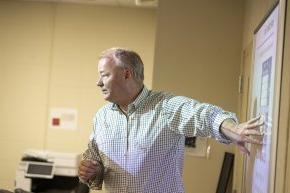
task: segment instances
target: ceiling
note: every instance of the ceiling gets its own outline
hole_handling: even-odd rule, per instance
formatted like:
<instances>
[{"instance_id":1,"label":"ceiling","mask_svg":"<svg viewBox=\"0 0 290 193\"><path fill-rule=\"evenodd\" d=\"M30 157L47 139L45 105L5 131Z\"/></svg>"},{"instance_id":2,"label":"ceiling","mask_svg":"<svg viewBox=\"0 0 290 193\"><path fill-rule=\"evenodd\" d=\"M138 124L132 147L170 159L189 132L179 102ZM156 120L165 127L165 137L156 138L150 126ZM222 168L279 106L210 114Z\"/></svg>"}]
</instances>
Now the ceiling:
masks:
<instances>
[{"instance_id":1,"label":"ceiling","mask_svg":"<svg viewBox=\"0 0 290 193\"><path fill-rule=\"evenodd\" d=\"M105 5L113 6L126 7L132 7L151 8L156 8L158 5L158 0L22 0L25 1L29 1L48 2L52 2L71 3L88 4Z\"/></svg>"}]
</instances>

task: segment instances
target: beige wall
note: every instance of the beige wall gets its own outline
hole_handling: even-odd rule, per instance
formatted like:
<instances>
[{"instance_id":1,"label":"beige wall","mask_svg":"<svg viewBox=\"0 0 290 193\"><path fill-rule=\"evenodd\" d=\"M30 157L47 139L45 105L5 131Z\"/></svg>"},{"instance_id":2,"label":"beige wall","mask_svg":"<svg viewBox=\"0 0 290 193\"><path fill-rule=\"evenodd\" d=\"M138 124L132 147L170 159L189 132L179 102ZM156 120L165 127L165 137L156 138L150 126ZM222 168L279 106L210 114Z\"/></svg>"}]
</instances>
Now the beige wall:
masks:
<instances>
[{"instance_id":1,"label":"beige wall","mask_svg":"<svg viewBox=\"0 0 290 193\"><path fill-rule=\"evenodd\" d=\"M21 157L21 153L28 148L37 148L68 152L82 152L86 146L91 128L92 117L95 111L105 103L96 87L97 74L96 63L99 53L103 50L113 46L122 46L131 48L140 53L146 66L145 71L145 84L151 89L152 83L153 59L155 36L155 23L156 17L155 10L150 9L117 8L101 6L93 6L73 4L61 4L11 1L0 1L0 93L0 188L13 189L16 166ZM51 107L73 108L78 110L78 130L74 131L52 130L48 129L48 112Z\"/></svg>"},{"instance_id":2,"label":"beige wall","mask_svg":"<svg viewBox=\"0 0 290 193\"><path fill-rule=\"evenodd\" d=\"M243 49L247 48L246 47L253 38L253 33L256 28L261 21L269 10L275 3L278 0L256 0L254 1L250 0L246 0L245 3L244 21L243 36Z\"/></svg>"},{"instance_id":3,"label":"beige wall","mask_svg":"<svg viewBox=\"0 0 290 193\"><path fill-rule=\"evenodd\" d=\"M160 0L158 14L158 22L156 39L154 68L153 79L153 89L168 90L180 95L184 95L192 97L201 101L215 104L221 106L227 110L236 112L237 108L238 84L239 67L241 56L242 41L244 1L240 0L233 1L229 0L212 1L208 0L185 0L181 1L171 0ZM187 193L211 193L216 191L219 175L225 151L233 151L233 147L220 144L214 141L210 141L211 149L211 153L209 159L196 157L185 155L184 180Z\"/></svg>"}]
</instances>

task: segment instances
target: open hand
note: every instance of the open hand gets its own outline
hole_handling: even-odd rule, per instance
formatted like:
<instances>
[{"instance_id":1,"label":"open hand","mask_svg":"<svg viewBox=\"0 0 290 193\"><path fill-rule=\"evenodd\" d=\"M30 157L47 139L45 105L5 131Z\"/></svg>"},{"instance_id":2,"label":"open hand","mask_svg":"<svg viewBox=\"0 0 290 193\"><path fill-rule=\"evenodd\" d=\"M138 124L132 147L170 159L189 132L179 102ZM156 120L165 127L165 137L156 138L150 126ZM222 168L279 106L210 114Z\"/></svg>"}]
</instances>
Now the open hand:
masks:
<instances>
[{"instance_id":1,"label":"open hand","mask_svg":"<svg viewBox=\"0 0 290 193\"><path fill-rule=\"evenodd\" d=\"M223 134L224 134L229 138L235 143L236 143L241 151L249 155L250 151L246 148L245 144L247 143L256 144L262 144L262 141L254 137L258 136L262 136L263 134L262 130L259 128L264 125L264 121L262 116L261 115L248 121L243 123L237 124L232 120L228 119L223 122L221 126L221 130Z\"/></svg>"}]
</instances>

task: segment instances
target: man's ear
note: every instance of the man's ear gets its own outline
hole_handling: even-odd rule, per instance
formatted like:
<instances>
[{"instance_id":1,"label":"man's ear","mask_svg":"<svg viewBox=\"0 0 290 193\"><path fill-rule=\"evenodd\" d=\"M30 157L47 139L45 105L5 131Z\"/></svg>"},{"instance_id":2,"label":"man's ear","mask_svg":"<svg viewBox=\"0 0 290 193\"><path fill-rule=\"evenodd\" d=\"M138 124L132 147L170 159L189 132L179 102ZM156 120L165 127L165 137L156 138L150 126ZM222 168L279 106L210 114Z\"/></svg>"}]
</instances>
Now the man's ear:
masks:
<instances>
[{"instance_id":1,"label":"man's ear","mask_svg":"<svg viewBox=\"0 0 290 193\"><path fill-rule=\"evenodd\" d=\"M133 73L130 69L126 68L125 71L125 79L129 79L133 77Z\"/></svg>"}]
</instances>

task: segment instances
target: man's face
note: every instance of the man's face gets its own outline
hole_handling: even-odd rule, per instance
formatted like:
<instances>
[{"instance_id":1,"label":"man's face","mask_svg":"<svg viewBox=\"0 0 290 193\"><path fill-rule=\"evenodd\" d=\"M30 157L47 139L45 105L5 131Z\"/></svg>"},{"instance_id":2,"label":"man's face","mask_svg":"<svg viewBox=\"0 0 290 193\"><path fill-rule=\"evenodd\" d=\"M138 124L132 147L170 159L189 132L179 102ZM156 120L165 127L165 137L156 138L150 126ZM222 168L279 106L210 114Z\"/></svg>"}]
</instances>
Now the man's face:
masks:
<instances>
[{"instance_id":1,"label":"man's face","mask_svg":"<svg viewBox=\"0 0 290 193\"><path fill-rule=\"evenodd\" d=\"M124 69L117 65L113 59L107 58L103 58L99 61L98 66L98 70L100 77L99 82L98 80L97 85L100 87L105 100L115 103L121 102L120 101L120 100L124 91L125 85L125 78Z\"/></svg>"}]
</instances>

